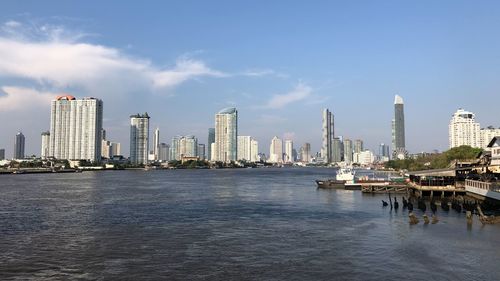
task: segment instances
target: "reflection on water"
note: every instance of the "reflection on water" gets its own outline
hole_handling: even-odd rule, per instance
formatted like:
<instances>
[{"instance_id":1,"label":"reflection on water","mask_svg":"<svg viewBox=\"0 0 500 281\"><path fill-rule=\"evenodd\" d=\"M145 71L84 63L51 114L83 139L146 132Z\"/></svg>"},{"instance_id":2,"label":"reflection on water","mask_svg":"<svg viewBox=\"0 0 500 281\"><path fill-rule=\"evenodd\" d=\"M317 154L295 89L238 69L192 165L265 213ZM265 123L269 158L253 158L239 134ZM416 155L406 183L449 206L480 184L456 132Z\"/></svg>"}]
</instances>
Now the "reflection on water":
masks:
<instances>
[{"instance_id":1,"label":"reflection on water","mask_svg":"<svg viewBox=\"0 0 500 281\"><path fill-rule=\"evenodd\" d=\"M78 174L22 175L4 175L0 179L0 280L109 279L152 280L166 279L211 280L330 280L334 279L393 280L404 278L415 280L497 280L500 273L499 265L500 225L482 226L476 219L468 226L463 214L438 210L439 224L409 225L407 212L400 208L397 212L381 206L387 195L364 195L357 191L317 190L313 180L331 176L331 169L242 169L238 170L202 170L89 172ZM420 219L423 213L416 211Z\"/></svg>"}]
</instances>

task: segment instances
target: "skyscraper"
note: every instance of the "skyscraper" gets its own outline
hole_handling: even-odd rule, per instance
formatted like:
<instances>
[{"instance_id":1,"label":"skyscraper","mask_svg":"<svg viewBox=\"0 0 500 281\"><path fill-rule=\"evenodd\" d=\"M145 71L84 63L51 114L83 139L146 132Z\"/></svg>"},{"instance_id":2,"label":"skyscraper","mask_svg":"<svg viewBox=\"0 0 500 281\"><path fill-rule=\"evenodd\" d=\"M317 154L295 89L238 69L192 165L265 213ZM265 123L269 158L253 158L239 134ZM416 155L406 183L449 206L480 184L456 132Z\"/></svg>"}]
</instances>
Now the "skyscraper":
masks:
<instances>
[{"instance_id":1,"label":"skyscraper","mask_svg":"<svg viewBox=\"0 0 500 281\"><path fill-rule=\"evenodd\" d=\"M334 115L328 109L324 109L322 116L322 143L321 156L323 157L324 161L328 163L332 162L333 147L334 129Z\"/></svg>"},{"instance_id":2,"label":"skyscraper","mask_svg":"<svg viewBox=\"0 0 500 281\"><path fill-rule=\"evenodd\" d=\"M64 96L60 96L51 102L51 119L49 149L49 156L59 159L74 160L86 160L95 162L101 160L103 105L102 99L90 98L77 99L69 94Z\"/></svg>"},{"instance_id":3,"label":"skyscraper","mask_svg":"<svg viewBox=\"0 0 500 281\"><path fill-rule=\"evenodd\" d=\"M149 142L149 122L150 116L146 113L142 115L141 114L131 115L130 118L130 162L133 164L147 164L148 160Z\"/></svg>"},{"instance_id":4,"label":"skyscraper","mask_svg":"<svg viewBox=\"0 0 500 281\"><path fill-rule=\"evenodd\" d=\"M480 124L475 121L475 114L471 112L459 108L453 115L450 121L449 126L449 147L451 148L466 145L473 147L481 147L482 142L481 137L480 128Z\"/></svg>"},{"instance_id":5,"label":"skyscraper","mask_svg":"<svg viewBox=\"0 0 500 281\"><path fill-rule=\"evenodd\" d=\"M171 151L170 160L181 160L180 147L180 141L182 138L182 136L177 135L172 138L170 150Z\"/></svg>"},{"instance_id":6,"label":"skyscraper","mask_svg":"<svg viewBox=\"0 0 500 281\"><path fill-rule=\"evenodd\" d=\"M14 159L24 159L25 155L25 136L20 132L19 131L16 135L15 141L14 154Z\"/></svg>"},{"instance_id":7,"label":"skyscraper","mask_svg":"<svg viewBox=\"0 0 500 281\"><path fill-rule=\"evenodd\" d=\"M168 144L164 143L160 143L159 148L159 161L165 162L170 160L169 153L170 153L169 150L170 146Z\"/></svg>"},{"instance_id":8,"label":"skyscraper","mask_svg":"<svg viewBox=\"0 0 500 281\"><path fill-rule=\"evenodd\" d=\"M238 148L237 159L240 160L250 161L251 159L251 137L249 136L239 136L237 137L238 141Z\"/></svg>"},{"instance_id":9,"label":"skyscraper","mask_svg":"<svg viewBox=\"0 0 500 281\"><path fill-rule=\"evenodd\" d=\"M182 157L194 157L198 156L198 141L196 137L191 135L190 135L180 138L179 143L179 148L180 160L182 160Z\"/></svg>"},{"instance_id":10,"label":"skyscraper","mask_svg":"<svg viewBox=\"0 0 500 281\"><path fill-rule=\"evenodd\" d=\"M198 156L200 160L205 160L205 144L198 144L197 156Z\"/></svg>"},{"instance_id":11,"label":"skyscraper","mask_svg":"<svg viewBox=\"0 0 500 281\"><path fill-rule=\"evenodd\" d=\"M388 161L390 157L389 149L389 145L383 144L385 143L381 143L379 147L379 155L378 155L380 160L383 161Z\"/></svg>"},{"instance_id":12,"label":"skyscraper","mask_svg":"<svg viewBox=\"0 0 500 281\"><path fill-rule=\"evenodd\" d=\"M258 146L258 141L252 138L251 143L251 154L250 161L252 162L256 162L260 160Z\"/></svg>"},{"instance_id":13,"label":"skyscraper","mask_svg":"<svg viewBox=\"0 0 500 281\"><path fill-rule=\"evenodd\" d=\"M160 136L160 132L159 128L156 128L155 130L154 137L153 148L154 160L159 160L159 153L160 139L159 141Z\"/></svg>"},{"instance_id":14,"label":"skyscraper","mask_svg":"<svg viewBox=\"0 0 500 281\"><path fill-rule=\"evenodd\" d=\"M405 132L404 109L404 103L402 97L396 94L394 104L394 116L392 128L393 148L393 159L402 159L406 158L407 152L405 146Z\"/></svg>"},{"instance_id":15,"label":"skyscraper","mask_svg":"<svg viewBox=\"0 0 500 281\"><path fill-rule=\"evenodd\" d=\"M353 144L352 140L346 138L345 140L344 138L344 161L349 164L353 162Z\"/></svg>"},{"instance_id":16,"label":"skyscraper","mask_svg":"<svg viewBox=\"0 0 500 281\"><path fill-rule=\"evenodd\" d=\"M343 149L344 151L342 140L341 142L340 138L335 138L333 139L332 152L332 157L331 162L337 163L342 161L343 153Z\"/></svg>"},{"instance_id":17,"label":"skyscraper","mask_svg":"<svg viewBox=\"0 0 500 281\"><path fill-rule=\"evenodd\" d=\"M215 116L215 157L214 161L221 161L227 163L237 160L237 149L238 121L237 112L236 108L225 108L217 113Z\"/></svg>"},{"instance_id":18,"label":"skyscraper","mask_svg":"<svg viewBox=\"0 0 500 281\"><path fill-rule=\"evenodd\" d=\"M500 136L500 128L495 128L492 126L487 126L489 127L480 129L480 147L484 149L485 149L490 142L493 138L493 137Z\"/></svg>"},{"instance_id":19,"label":"skyscraper","mask_svg":"<svg viewBox=\"0 0 500 281\"><path fill-rule=\"evenodd\" d=\"M305 143L301 148L301 162L305 163L309 163L311 160L311 147L310 143Z\"/></svg>"},{"instance_id":20,"label":"skyscraper","mask_svg":"<svg viewBox=\"0 0 500 281\"><path fill-rule=\"evenodd\" d=\"M41 135L42 140L41 143L41 154L40 154L42 159L45 159L49 157L50 132L48 131L44 132L42 132Z\"/></svg>"},{"instance_id":21,"label":"skyscraper","mask_svg":"<svg viewBox=\"0 0 500 281\"><path fill-rule=\"evenodd\" d=\"M286 140L285 143L285 159L284 159L286 163L292 163L294 162L293 151L293 141L291 140Z\"/></svg>"},{"instance_id":22,"label":"skyscraper","mask_svg":"<svg viewBox=\"0 0 500 281\"><path fill-rule=\"evenodd\" d=\"M5 158L5 149L0 149L0 160L4 160Z\"/></svg>"},{"instance_id":23,"label":"skyscraper","mask_svg":"<svg viewBox=\"0 0 500 281\"><path fill-rule=\"evenodd\" d=\"M271 141L270 150L269 162L274 163L282 163L283 161L283 143L281 139L276 136L275 135Z\"/></svg>"},{"instance_id":24,"label":"skyscraper","mask_svg":"<svg viewBox=\"0 0 500 281\"><path fill-rule=\"evenodd\" d=\"M208 150L207 156L208 160L212 160L212 144L216 143L215 142L215 128L209 128L208 131L208 140L207 144Z\"/></svg>"},{"instance_id":25,"label":"skyscraper","mask_svg":"<svg viewBox=\"0 0 500 281\"><path fill-rule=\"evenodd\" d=\"M353 148L354 153L361 153L364 149L364 147L363 140L359 139L356 139L354 143L354 150Z\"/></svg>"}]
</instances>

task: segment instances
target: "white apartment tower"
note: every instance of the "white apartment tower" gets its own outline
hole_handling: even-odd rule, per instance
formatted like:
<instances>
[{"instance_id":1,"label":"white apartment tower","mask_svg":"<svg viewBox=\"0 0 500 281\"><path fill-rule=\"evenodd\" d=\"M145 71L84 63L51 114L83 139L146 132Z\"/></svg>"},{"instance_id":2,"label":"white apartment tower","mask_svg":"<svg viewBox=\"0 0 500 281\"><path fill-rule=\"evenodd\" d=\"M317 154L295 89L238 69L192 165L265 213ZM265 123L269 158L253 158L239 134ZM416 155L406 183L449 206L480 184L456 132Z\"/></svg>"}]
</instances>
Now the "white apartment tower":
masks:
<instances>
[{"instance_id":1,"label":"white apartment tower","mask_svg":"<svg viewBox=\"0 0 500 281\"><path fill-rule=\"evenodd\" d=\"M270 151L269 162L274 163L282 163L283 161L283 141L276 136L271 140Z\"/></svg>"},{"instance_id":2,"label":"white apartment tower","mask_svg":"<svg viewBox=\"0 0 500 281\"><path fill-rule=\"evenodd\" d=\"M51 102L51 118L49 148L49 156L54 157L57 159L76 160L100 161L101 157L101 142L103 111L103 104L102 100L94 98L89 98L77 99L69 94L64 96L60 96Z\"/></svg>"},{"instance_id":3,"label":"white apartment tower","mask_svg":"<svg viewBox=\"0 0 500 281\"><path fill-rule=\"evenodd\" d=\"M149 142L149 115L146 113L142 115L141 114L131 115L130 118L130 162L133 164L147 164L148 160Z\"/></svg>"},{"instance_id":4,"label":"white apartment tower","mask_svg":"<svg viewBox=\"0 0 500 281\"><path fill-rule=\"evenodd\" d=\"M215 116L215 134L214 157L211 161L219 161L227 163L237 160L237 142L238 128L237 124L238 114L236 108L225 108L218 112Z\"/></svg>"},{"instance_id":5,"label":"white apartment tower","mask_svg":"<svg viewBox=\"0 0 500 281\"><path fill-rule=\"evenodd\" d=\"M238 141L238 148L237 159L240 160L251 161L251 153L252 155L251 146L251 140L252 140L251 136L239 136L237 137Z\"/></svg>"},{"instance_id":6,"label":"white apartment tower","mask_svg":"<svg viewBox=\"0 0 500 281\"><path fill-rule=\"evenodd\" d=\"M258 148L258 141L254 139L252 139L251 142L251 150L250 161L252 162L256 162L260 160Z\"/></svg>"},{"instance_id":7,"label":"white apartment tower","mask_svg":"<svg viewBox=\"0 0 500 281\"><path fill-rule=\"evenodd\" d=\"M475 121L475 114L471 112L459 108L453 115L449 125L449 147L451 148L466 145L473 147L481 147L480 124Z\"/></svg>"}]
</instances>

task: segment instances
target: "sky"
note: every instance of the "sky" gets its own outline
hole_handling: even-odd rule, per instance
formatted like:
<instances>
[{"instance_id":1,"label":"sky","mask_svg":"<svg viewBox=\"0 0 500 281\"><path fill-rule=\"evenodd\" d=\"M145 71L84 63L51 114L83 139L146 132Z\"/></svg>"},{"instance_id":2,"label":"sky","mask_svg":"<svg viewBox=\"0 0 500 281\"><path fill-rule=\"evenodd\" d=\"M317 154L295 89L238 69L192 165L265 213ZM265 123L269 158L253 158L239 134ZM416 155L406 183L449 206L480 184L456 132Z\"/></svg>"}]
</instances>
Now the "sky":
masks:
<instances>
[{"instance_id":1,"label":"sky","mask_svg":"<svg viewBox=\"0 0 500 281\"><path fill-rule=\"evenodd\" d=\"M20 130L26 137L26 154L40 154L41 132L50 128L50 100L62 93L69 93L77 97L97 97L104 101L104 125L109 140L122 143L122 154L128 155L130 114L149 112L152 131L159 126L161 142L169 143L174 135L196 135L201 143L207 143L207 129L214 126L214 114L225 107L236 106L239 116L239 135L249 135L259 140L260 151L267 154L272 136L292 139L296 148L306 142L311 143L313 152L321 150L321 109L329 108L335 114L335 135L364 140L365 147L376 151L380 143L391 143L394 94L402 96L405 102L406 144L410 153L448 149L448 125L452 115L459 107L474 112L482 127L500 125L498 106L500 101L500 1L490 1L185 1L39 1L5 0L0 11L0 148L5 148L7 157L12 157L15 135Z\"/></svg>"}]
</instances>

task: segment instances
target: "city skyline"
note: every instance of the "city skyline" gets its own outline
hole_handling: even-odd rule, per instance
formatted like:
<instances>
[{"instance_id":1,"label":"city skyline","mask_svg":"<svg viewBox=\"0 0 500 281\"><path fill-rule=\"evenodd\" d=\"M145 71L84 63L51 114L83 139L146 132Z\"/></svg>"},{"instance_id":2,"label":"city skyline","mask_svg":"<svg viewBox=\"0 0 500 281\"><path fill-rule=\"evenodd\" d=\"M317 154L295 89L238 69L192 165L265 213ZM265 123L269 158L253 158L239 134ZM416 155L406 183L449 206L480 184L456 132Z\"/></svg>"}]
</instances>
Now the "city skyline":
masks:
<instances>
[{"instance_id":1,"label":"city skyline","mask_svg":"<svg viewBox=\"0 0 500 281\"><path fill-rule=\"evenodd\" d=\"M104 125L112 139L122 143L122 151L129 151L127 119L130 112L149 112L153 117L151 126L161 128L163 143L177 135L193 135L205 140L206 128L213 127L211 115L219 109L232 105L240 110L239 126L242 135L250 135L260 141L260 151L267 151L267 141L276 134L283 139L291 138L297 144L310 143L313 153L321 150L321 108L330 108L336 117L336 134L354 139L363 139L370 150L375 151L380 143L391 143L392 96L399 93L405 100L406 149L411 153L448 149L448 126L450 115L461 107L476 113L478 121L485 126L500 127L500 121L495 115L495 99L498 89L495 76L500 64L495 54L500 44L500 39L491 36L500 20L491 12L500 10L500 5L492 1L480 6L460 1L409 3L367 3L361 7L349 4L327 3L312 5L279 2L266 4L266 9L255 9L265 4L224 3L227 12L223 18L217 8L223 3L161 3L159 9L132 4L116 5L117 13L110 21L106 9L88 10L81 7L81 3L20 3L6 1L0 14L0 119L16 121L5 124L0 139L0 148L5 148L7 157L13 155L13 136L21 130L26 137L26 155L40 154L40 133L48 129L50 114L37 108L64 92L81 97L96 97L105 101ZM197 22L201 8L215 10L211 15L203 15L204 23ZM436 137L421 139L422 133ZM459 35L449 30L461 30ZM462 22L465 16L470 22ZM191 114L184 112L189 107Z\"/></svg>"}]
</instances>

